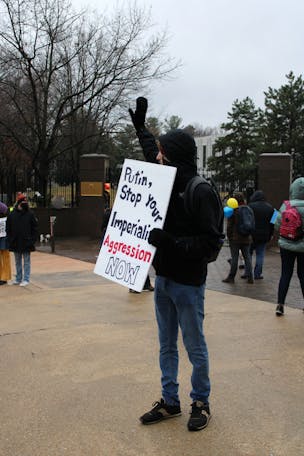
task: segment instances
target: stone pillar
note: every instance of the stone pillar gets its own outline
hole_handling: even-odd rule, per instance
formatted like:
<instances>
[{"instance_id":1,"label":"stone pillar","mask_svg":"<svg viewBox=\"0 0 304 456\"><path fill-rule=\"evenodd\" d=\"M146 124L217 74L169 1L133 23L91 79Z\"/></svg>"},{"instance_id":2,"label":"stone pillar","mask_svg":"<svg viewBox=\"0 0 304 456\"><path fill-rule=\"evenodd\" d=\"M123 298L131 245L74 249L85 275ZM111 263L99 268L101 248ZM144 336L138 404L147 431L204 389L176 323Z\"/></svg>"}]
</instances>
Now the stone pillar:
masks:
<instances>
[{"instance_id":1,"label":"stone pillar","mask_svg":"<svg viewBox=\"0 0 304 456\"><path fill-rule=\"evenodd\" d=\"M292 161L290 153L264 153L259 156L258 175L258 189L263 191L268 201L277 209L279 209L283 201L289 198L289 189L292 178Z\"/></svg>"},{"instance_id":2,"label":"stone pillar","mask_svg":"<svg viewBox=\"0 0 304 456\"><path fill-rule=\"evenodd\" d=\"M80 156L80 201L78 215L79 230L76 231L81 235L88 236L94 238L100 237L101 231L101 226L104 210L104 183L108 181L109 169L109 156L102 154L88 154Z\"/></svg>"}]
</instances>

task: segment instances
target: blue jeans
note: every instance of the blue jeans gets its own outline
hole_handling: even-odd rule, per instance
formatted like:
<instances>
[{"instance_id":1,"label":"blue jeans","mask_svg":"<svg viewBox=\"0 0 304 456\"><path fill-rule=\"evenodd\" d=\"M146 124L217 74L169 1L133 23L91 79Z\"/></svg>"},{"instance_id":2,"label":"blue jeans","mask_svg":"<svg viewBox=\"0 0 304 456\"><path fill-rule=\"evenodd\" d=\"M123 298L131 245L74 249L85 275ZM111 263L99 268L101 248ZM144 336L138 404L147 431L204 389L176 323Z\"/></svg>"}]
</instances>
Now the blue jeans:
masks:
<instances>
[{"instance_id":1,"label":"blue jeans","mask_svg":"<svg viewBox=\"0 0 304 456\"><path fill-rule=\"evenodd\" d=\"M31 267L30 258L30 252L14 252L15 263L16 271L16 280L17 282L21 282L22 280L30 282L30 278ZM23 263L24 267L22 272L22 260L23 258Z\"/></svg>"},{"instance_id":2,"label":"blue jeans","mask_svg":"<svg viewBox=\"0 0 304 456\"><path fill-rule=\"evenodd\" d=\"M254 250L256 253L256 260L254 270L254 277L255 279L261 276L262 274L263 267L265 254L266 246L267 243L252 243L250 247L250 253L252 257Z\"/></svg>"},{"instance_id":3,"label":"blue jeans","mask_svg":"<svg viewBox=\"0 0 304 456\"><path fill-rule=\"evenodd\" d=\"M297 273L300 283L303 296L304 298L304 252L295 252L280 248L281 262L281 275L279 283L278 294L278 304L285 304L285 300L293 273L295 261L297 258Z\"/></svg>"},{"instance_id":4,"label":"blue jeans","mask_svg":"<svg viewBox=\"0 0 304 456\"><path fill-rule=\"evenodd\" d=\"M184 345L187 351L189 359L193 367L191 379L192 389L190 396L194 402L198 400L208 404L210 391L208 351L203 332L204 308L204 297L205 285L197 286L184 285L173 281L165 277L157 276L155 282L155 295L154 293L156 315L158 326L160 349L160 354L159 358L160 362L161 374L162 396L166 403L173 405L180 404L178 390L179 385L177 381L179 360L177 344L178 336L178 328L180 325Z\"/></svg>"}]
</instances>

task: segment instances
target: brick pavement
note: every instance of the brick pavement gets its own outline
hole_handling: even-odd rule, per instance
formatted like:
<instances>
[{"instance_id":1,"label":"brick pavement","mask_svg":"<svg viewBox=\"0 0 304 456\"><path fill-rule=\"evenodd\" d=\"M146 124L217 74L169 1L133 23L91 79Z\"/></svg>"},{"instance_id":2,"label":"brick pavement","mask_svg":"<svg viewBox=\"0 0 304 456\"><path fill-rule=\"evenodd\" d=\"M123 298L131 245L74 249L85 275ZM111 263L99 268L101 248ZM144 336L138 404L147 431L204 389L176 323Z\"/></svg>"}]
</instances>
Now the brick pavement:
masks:
<instances>
[{"instance_id":1,"label":"brick pavement","mask_svg":"<svg viewBox=\"0 0 304 456\"><path fill-rule=\"evenodd\" d=\"M266 253L263 272L264 279L257 281L252 285L247 283L247 281L240 278L244 270L240 270L235 280L235 284L227 284L222 282L222 279L226 277L229 271L229 265L227 260L230 256L229 248L226 245L222 250L219 257L215 263L210 263L209 268L207 282L207 288L214 291L266 301L270 303L276 303L278 285L280 274L280 259L279 250L276 248L269 249ZM90 262L95 264L99 249L99 241L96 239L90 239L83 237L75 238L60 238L56 239L55 248L55 254ZM294 273L287 296L286 305L295 308L304 308L304 303L295 267ZM37 251L50 252L51 248L49 244L37 244ZM153 278L153 270L151 275Z\"/></svg>"},{"instance_id":2,"label":"brick pavement","mask_svg":"<svg viewBox=\"0 0 304 456\"><path fill-rule=\"evenodd\" d=\"M230 258L230 252L228 247L224 247L220 256L215 263L210 264L209 267L207 282L207 288L225 293L266 301L272 303L277 303L277 293L281 266L279 250L275 249L267 250L264 263L263 272L264 279L256 281L252 284L248 284L246 280L239 278L243 274L243 270L239 270L234 284L223 283L222 279L228 276L229 270L229 265L226 259ZM298 278L296 274L296 266L290 285L286 300L286 305L295 308L304 308L304 303Z\"/></svg>"}]
</instances>

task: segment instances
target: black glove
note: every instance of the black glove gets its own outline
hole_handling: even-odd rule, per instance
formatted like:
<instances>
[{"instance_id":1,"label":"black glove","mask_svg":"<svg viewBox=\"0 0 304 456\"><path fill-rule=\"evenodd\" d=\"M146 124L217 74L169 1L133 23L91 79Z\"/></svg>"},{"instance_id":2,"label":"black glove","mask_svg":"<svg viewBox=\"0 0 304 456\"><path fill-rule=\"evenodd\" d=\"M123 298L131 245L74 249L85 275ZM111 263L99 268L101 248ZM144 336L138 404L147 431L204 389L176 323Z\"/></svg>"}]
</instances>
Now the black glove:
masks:
<instances>
[{"instance_id":1,"label":"black glove","mask_svg":"<svg viewBox=\"0 0 304 456\"><path fill-rule=\"evenodd\" d=\"M166 245L173 245L174 243L174 238L168 233L159 228L155 228L150 231L149 235L148 240L149 243L156 247L160 247Z\"/></svg>"},{"instance_id":2,"label":"black glove","mask_svg":"<svg viewBox=\"0 0 304 456\"><path fill-rule=\"evenodd\" d=\"M147 99L143 97L139 97L136 101L136 109L134 113L132 109L129 109L129 113L134 126L136 131L138 131L144 128L147 109L148 107L148 103Z\"/></svg>"}]
</instances>

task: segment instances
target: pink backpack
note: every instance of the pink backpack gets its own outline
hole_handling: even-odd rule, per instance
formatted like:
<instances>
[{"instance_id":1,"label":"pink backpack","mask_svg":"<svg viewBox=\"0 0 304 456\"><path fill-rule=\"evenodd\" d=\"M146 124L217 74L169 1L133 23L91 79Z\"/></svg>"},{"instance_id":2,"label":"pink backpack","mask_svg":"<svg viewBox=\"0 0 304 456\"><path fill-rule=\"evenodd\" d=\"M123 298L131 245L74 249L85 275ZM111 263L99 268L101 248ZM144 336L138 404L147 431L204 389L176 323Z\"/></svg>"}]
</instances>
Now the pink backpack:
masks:
<instances>
[{"instance_id":1,"label":"pink backpack","mask_svg":"<svg viewBox=\"0 0 304 456\"><path fill-rule=\"evenodd\" d=\"M289 201L284 201L285 209L282 213L281 223L279 233L281 237L294 241L295 241L303 237L303 231L301 215L300 214L296 207L292 206Z\"/></svg>"}]
</instances>

